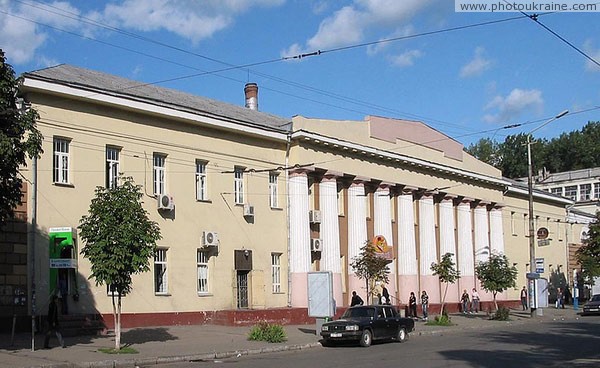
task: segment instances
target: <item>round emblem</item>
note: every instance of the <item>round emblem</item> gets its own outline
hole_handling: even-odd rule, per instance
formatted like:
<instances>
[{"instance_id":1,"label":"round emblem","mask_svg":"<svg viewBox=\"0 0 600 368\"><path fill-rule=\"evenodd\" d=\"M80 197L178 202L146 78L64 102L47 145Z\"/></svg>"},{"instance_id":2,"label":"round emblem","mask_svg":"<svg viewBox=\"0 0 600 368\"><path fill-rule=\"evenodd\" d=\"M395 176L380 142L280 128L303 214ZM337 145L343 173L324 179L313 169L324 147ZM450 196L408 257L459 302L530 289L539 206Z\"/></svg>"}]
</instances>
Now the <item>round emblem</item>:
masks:
<instances>
[{"instance_id":1,"label":"round emblem","mask_svg":"<svg viewBox=\"0 0 600 368\"><path fill-rule=\"evenodd\" d=\"M538 239L544 239L548 238L549 232L547 228L543 227L542 227L537 230L537 235Z\"/></svg>"}]
</instances>

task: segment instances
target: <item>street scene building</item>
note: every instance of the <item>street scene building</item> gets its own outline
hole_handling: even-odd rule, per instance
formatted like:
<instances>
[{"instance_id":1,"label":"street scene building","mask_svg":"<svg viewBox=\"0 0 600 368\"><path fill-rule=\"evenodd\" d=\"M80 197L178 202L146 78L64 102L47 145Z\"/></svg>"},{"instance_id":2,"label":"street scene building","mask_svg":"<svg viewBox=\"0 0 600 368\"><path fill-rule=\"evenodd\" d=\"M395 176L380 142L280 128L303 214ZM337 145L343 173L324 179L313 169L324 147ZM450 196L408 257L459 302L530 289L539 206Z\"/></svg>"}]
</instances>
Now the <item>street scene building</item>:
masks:
<instances>
[{"instance_id":1,"label":"street scene building","mask_svg":"<svg viewBox=\"0 0 600 368\"><path fill-rule=\"evenodd\" d=\"M307 320L307 274L312 271L332 272L334 298L338 307L349 306L352 290L366 297L365 283L355 275L350 265L365 244L377 238L391 270L388 288L392 304L404 306L411 291L427 290L432 306L441 302L443 289L430 267L445 253L452 253L462 278L450 288L446 301L450 308L457 308L462 290L480 289L474 266L494 252L505 254L518 270L517 288L498 296L504 303L519 303L519 291L530 269L527 186L503 177L501 171L466 154L461 143L420 122L368 115L363 121L335 120L297 116L287 119L258 111L258 85L250 83L245 86L245 108L73 66L63 65L26 73L21 95L41 114L38 126L44 137L42 157L22 170L28 182L26 214L31 227L33 205L37 208L28 254L35 253L25 288L30 293L34 281L39 310L44 310L51 293L62 293L72 314L111 315L111 289L88 280L91 264L79 254L82 245L76 230L82 216L86 214L96 186L117 186L121 175L131 177L144 191L144 207L160 227L162 236L150 272L134 276L132 293L124 297L123 326L195 323L246 323L271 319L286 323ZM592 215L580 214L576 221L569 211L575 200L541 190L534 190L535 228L547 228L550 238L536 247L540 277L550 279L558 272L569 283L569 246L579 244ZM479 290L484 302L493 300L491 295ZM37 189L35 197L30 184L35 182Z\"/></svg>"}]
</instances>

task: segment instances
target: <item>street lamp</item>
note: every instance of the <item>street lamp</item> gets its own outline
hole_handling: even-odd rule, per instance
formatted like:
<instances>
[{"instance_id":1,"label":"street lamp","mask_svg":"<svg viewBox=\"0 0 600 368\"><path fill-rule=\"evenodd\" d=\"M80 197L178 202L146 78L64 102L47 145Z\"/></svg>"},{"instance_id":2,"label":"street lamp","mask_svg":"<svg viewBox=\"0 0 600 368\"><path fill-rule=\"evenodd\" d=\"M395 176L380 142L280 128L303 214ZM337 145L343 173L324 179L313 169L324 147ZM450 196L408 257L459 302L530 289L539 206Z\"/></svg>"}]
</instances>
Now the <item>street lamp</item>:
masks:
<instances>
[{"instance_id":1,"label":"street lamp","mask_svg":"<svg viewBox=\"0 0 600 368\"><path fill-rule=\"evenodd\" d=\"M532 142L531 139L533 133L550 123L568 114L569 110L564 110L555 116L534 129L527 134L527 145L528 167L528 202L529 224L529 248L530 260L529 264L530 270L530 276L529 285L530 289L529 294L530 298L538 298L535 292L535 288L532 287L534 282L534 276L537 274L535 261L535 229L533 203L533 181L531 147ZM535 310L534 306L537 305L530 300L531 316L533 316Z\"/></svg>"}]
</instances>

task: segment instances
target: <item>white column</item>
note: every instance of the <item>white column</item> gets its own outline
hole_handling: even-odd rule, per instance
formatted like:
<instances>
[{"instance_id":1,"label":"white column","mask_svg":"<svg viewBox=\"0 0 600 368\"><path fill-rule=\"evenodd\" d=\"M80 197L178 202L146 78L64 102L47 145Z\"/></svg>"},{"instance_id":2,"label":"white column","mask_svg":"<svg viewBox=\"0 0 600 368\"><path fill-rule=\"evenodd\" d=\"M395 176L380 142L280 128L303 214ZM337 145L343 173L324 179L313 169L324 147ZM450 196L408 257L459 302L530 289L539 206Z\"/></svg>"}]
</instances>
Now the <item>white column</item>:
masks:
<instances>
[{"instance_id":1,"label":"white column","mask_svg":"<svg viewBox=\"0 0 600 368\"><path fill-rule=\"evenodd\" d=\"M319 185L319 206L322 216L320 228L320 232L323 243L320 266L322 271L331 271L333 275L333 288L334 298L338 306L343 306L342 293L341 271L340 256L340 239L338 215L337 184L336 178L331 176L325 176L321 181Z\"/></svg>"},{"instance_id":2,"label":"white column","mask_svg":"<svg viewBox=\"0 0 600 368\"><path fill-rule=\"evenodd\" d=\"M410 292L415 292L415 295L420 295L417 274L418 276L418 266L416 252L415 223L414 206L413 195L411 191L398 196L398 248L398 257L397 261L398 269L399 296L403 304L407 304Z\"/></svg>"},{"instance_id":3,"label":"white column","mask_svg":"<svg viewBox=\"0 0 600 368\"><path fill-rule=\"evenodd\" d=\"M384 236L389 246L395 247L393 241L392 224L391 201L389 188L386 186L381 186L376 191L374 197L374 236L380 235ZM396 298L396 273L393 266L393 262L388 265L390 269L389 280L387 287L390 296ZM395 298L392 302L395 304L397 301Z\"/></svg>"},{"instance_id":4,"label":"white column","mask_svg":"<svg viewBox=\"0 0 600 368\"><path fill-rule=\"evenodd\" d=\"M502 208L498 207L493 207L489 213L490 219L490 241L491 251L500 254L504 254L504 240L503 229ZM496 297L498 301L499 300L507 300L507 292L502 293L498 293Z\"/></svg>"},{"instance_id":5,"label":"white column","mask_svg":"<svg viewBox=\"0 0 600 368\"><path fill-rule=\"evenodd\" d=\"M455 211L452 197L446 197L439 203L439 207L440 253L440 258L447 253L452 253L452 259L455 265L457 264L456 236L455 233ZM458 302L458 283L452 284L441 284L441 296L444 297L444 293L446 293L446 297L445 302ZM447 286L447 291L444 290Z\"/></svg>"},{"instance_id":6,"label":"white column","mask_svg":"<svg viewBox=\"0 0 600 368\"><path fill-rule=\"evenodd\" d=\"M290 174L289 181L289 198L290 244L289 265L290 271L291 293L291 303L293 307L307 307L308 302L307 285L307 275L310 270L311 264L309 219L308 217L309 209L308 180L306 172L295 172Z\"/></svg>"},{"instance_id":7,"label":"white column","mask_svg":"<svg viewBox=\"0 0 600 368\"><path fill-rule=\"evenodd\" d=\"M366 207L365 191L363 183L359 182L354 182L348 189L348 277L349 281L348 284L349 290L347 302L349 306L352 291L355 291L367 302L366 287L365 281L360 279L354 274L354 270L350 265L353 261L360 253L360 249L366 244L367 240Z\"/></svg>"},{"instance_id":8,"label":"white column","mask_svg":"<svg viewBox=\"0 0 600 368\"><path fill-rule=\"evenodd\" d=\"M460 273L459 286L459 294L457 297L465 290L470 293L471 289L475 286L474 258L471 209L470 202L466 200L458 204L457 209L457 240L458 256L457 260Z\"/></svg>"},{"instance_id":9,"label":"white column","mask_svg":"<svg viewBox=\"0 0 600 368\"><path fill-rule=\"evenodd\" d=\"M504 242L503 227L502 208L498 207L493 207L490 212L490 236L491 248L492 252L504 254Z\"/></svg>"},{"instance_id":10,"label":"white column","mask_svg":"<svg viewBox=\"0 0 600 368\"><path fill-rule=\"evenodd\" d=\"M474 210L474 229L475 227L474 236L475 264L489 260L490 251L488 214L487 209L485 204L478 204Z\"/></svg>"},{"instance_id":11,"label":"white column","mask_svg":"<svg viewBox=\"0 0 600 368\"><path fill-rule=\"evenodd\" d=\"M424 195L419 200L419 238L420 242L419 246L420 268L420 279L421 291L426 289L431 304L436 304L440 302L440 291L439 278L433 275L431 268L431 263L438 263L436 237L434 203L433 196L429 195Z\"/></svg>"}]
</instances>

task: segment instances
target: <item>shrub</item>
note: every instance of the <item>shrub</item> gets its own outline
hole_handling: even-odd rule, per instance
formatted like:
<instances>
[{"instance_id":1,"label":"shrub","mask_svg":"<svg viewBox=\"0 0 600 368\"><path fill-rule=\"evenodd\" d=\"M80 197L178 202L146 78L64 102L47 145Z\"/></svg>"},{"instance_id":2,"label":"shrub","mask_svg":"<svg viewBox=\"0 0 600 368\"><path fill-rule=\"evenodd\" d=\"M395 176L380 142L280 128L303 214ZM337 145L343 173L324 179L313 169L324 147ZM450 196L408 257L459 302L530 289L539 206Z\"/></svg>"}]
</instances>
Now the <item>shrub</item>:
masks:
<instances>
[{"instance_id":1,"label":"shrub","mask_svg":"<svg viewBox=\"0 0 600 368\"><path fill-rule=\"evenodd\" d=\"M509 318L509 309L505 307L498 307L500 308L496 311L494 316L493 317L494 320L505 321L507 321Z\"/></svg>"},{"instance_id":2,"label":"shrub","mask_svg":"<svg viewBox=\"0 0 600 368\"><path fill-rule=\"evenodd\" d=\"M270 324L266 322L260 322L260 323L252 327L248 336L248 340L259 341L266 341L270 343L277 343L282 342L287 340L287 338L284 329L281 325L277 324Z\"/></svg>"},{"instance_id":3,"label":"shrub","mask_svg":"<svg viewBox=\"0 0 600 368\"><path fill-rule=\"evenodd\" d=\"M435 316L434 320L430 321L427 322L426 325L447 326L451 326L453 325L450 318L447 313L443 313L445 314Z\"/></svg>"}]
</instances>

